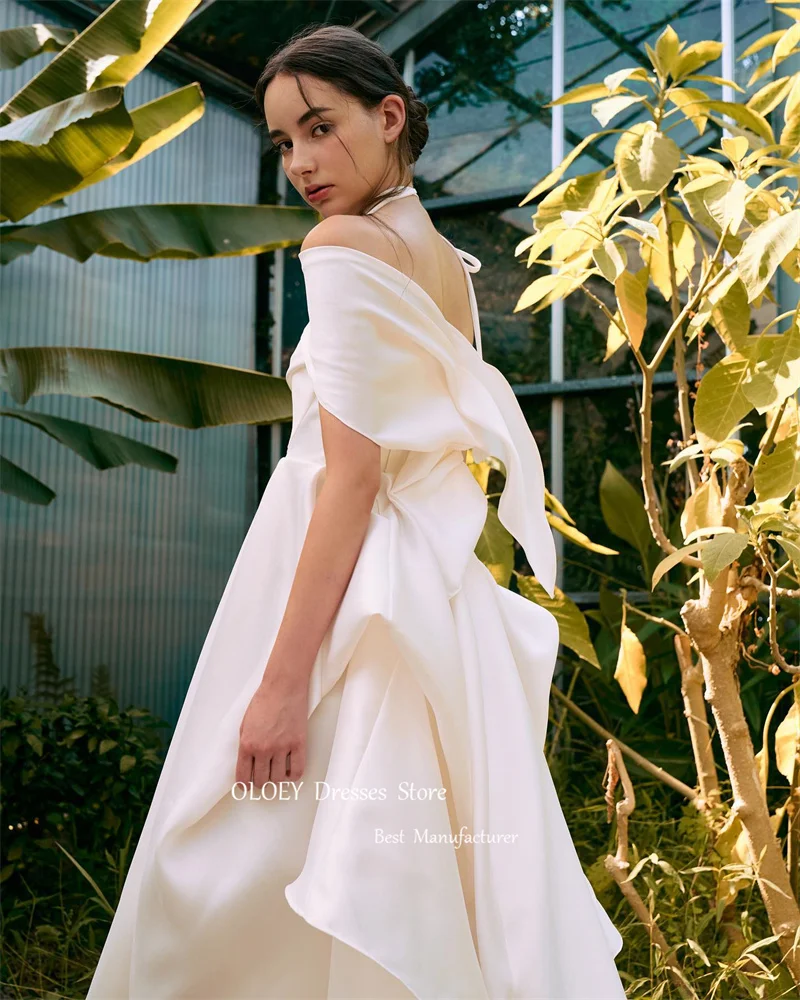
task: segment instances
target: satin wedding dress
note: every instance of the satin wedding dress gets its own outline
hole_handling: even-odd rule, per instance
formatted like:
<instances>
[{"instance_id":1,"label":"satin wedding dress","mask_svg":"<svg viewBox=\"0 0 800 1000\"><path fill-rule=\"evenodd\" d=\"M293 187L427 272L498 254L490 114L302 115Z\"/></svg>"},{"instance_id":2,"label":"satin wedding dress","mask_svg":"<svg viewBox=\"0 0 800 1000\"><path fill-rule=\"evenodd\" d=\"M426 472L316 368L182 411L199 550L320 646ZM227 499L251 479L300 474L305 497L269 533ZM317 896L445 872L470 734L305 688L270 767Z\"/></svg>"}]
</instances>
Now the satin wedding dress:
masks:
<instances>
[{"instance_id":1,"label":"satin wedding dress","mask_svg":"<svg viewBox=\"0 0 800 1000\"><path fill-rule=\"evenodd\" d=\"M286 371L293 402L292 439L268 482L206 636L88 996L89 1000L393 1000L408 998L431 1000L621 1000L625 995L614 963L623 940L592 890L575 851L544 756L548 702L558 643L558 626L551 613L498 584L473 551L486 519L487 499L465 462L465 452L502 459L507 476L497 513L522 546L538 581L553 594L556 550L545 514L541 457L512 390L500 371L483 361L472 273L482 265L460 250L473 314L475 347L451 324L421 286L387 263L353 248L319 245L300 252L310 317ZM382 480L354 573L314 663L309 687L307 765L298 790L285 785L283 799L234 789L240 723L268 662L325 468L317 403L381 446ZM393 197L417 195L409 185Z\"/></svg>"}]
</instances>

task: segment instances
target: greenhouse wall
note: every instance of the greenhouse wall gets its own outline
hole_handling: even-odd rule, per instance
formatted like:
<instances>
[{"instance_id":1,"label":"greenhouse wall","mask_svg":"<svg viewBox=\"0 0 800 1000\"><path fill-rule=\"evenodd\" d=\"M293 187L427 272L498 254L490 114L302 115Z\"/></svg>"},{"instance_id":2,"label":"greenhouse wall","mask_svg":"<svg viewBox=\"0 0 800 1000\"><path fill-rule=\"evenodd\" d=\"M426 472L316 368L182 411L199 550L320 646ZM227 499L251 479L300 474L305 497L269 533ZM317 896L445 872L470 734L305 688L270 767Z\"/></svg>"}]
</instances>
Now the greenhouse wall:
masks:
<instances>
[{"instance_id":1,"label":"greenhouse wall","mask_svg":"<svg viewBox=\"0 0 800 1000\"><path fill-rule=\"evenodd\" d=\"M28 504L7 495L0 496L0 527L2 531L1 682L14 692L20 684L32 687L35 650L30 633L37 616L52 637L53 656L63 676L74 677L77 690L87 693L94 668L106 666L120 705L142 704L174 723L212 618L255 508L255 428L235 427L196 430L146 423L96 400L50 395L30 398L23 410L67 417L123 434L172 453L179 460L174 474L157 472L133 464L101 472L29 424L8 417L2 421L2 454L56 491L56 498L47 506ZM248 368L254 368L256 259L124 261L95 256L83 264L41 247L0 270L4 346L80 346L162 354ZM114 177L70 196L66 208L42 208L25 220L39 222L86 210L147 203L188 202L256 203L258 194L260 140L251 118L207 96L204 117L163 148ZM135 107L181 86L150 67L125 89L127 107ZM53 57L48 53L0 75L0 101L4 103ZM60 23L12 0L0 4L0 30L41 21ZM21 408L5 395L5 408Z\"/></svg>"}]
</instances>

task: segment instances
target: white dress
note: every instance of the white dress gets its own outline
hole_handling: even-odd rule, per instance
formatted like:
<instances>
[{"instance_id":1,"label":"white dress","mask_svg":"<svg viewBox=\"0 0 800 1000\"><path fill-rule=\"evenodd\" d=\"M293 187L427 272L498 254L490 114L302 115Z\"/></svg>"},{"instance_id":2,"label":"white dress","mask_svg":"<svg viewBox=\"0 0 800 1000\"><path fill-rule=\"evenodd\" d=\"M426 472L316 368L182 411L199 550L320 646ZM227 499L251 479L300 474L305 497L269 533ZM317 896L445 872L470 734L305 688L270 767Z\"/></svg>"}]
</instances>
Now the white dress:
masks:
<instances>
[{"instance_id":1,"label":"white dress","mask_svg":"<svg viewBox=\"0 0 800 1000\"><path fill-rule=\"evenodd\" d=\"M623 942L582 871L544 756L548 702L558 643L558 626L551 613L498 584L473 551L485 521L487 499L465 463L465 450L502 459L507 473L498 516L520 543L538 580L553 594L556 552L544 508L541 456L510 386L500 371L482 360L477 308L470 274L481 262L462 250L475 327L474 348L419 285L386 262L349 247L317 246L301 252L310 319L288 364L294 419L287 452L274 469L232 571L198 660L109 934L88 993L89 1000L391 1000L414 997L429 1000L621 1000L625 994L613 960ZM269 658L325 468L317 402L382 447L382 482L353 575L314 663L309 685L307 764L298 792L286 785L286 799L240 797L234 786L240 723ZM417 194L409 185L394 197Z\"/></svg>"}]
</instances>

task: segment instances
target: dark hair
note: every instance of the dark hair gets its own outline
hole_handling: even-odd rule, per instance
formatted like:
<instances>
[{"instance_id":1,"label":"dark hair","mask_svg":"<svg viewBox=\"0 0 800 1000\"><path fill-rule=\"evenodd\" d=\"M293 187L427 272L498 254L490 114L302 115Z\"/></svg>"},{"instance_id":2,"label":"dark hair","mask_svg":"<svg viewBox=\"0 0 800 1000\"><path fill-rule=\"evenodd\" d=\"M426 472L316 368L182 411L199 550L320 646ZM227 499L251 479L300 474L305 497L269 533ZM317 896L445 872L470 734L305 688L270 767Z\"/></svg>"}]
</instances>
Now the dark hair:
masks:
<instances>
[{"instance_id":1,"label":"dark hair","mask_svg":"<svg viewBox=\"0 0 800 1000\"><path fill-rule=\"evenodd\" d=\"M255 86L254 96L263 114L264 97L269 83L279 74L292 75L307 106L311 107L297 75L307 74L329 83L356 99L367 109L374 109L388 94L396 94L403 99L406 110L406 123L396 142L397 162L402 174L409 174L413 163L418 159L428 139L428 107L405 82L392 58L380 45L353 28L347 26L309 24L301 29L270 57ZM384 201L382 177L371 191L361 214ZM385 191L386 198L400 189L396 187Z\"/></svg>"}]
</instances>

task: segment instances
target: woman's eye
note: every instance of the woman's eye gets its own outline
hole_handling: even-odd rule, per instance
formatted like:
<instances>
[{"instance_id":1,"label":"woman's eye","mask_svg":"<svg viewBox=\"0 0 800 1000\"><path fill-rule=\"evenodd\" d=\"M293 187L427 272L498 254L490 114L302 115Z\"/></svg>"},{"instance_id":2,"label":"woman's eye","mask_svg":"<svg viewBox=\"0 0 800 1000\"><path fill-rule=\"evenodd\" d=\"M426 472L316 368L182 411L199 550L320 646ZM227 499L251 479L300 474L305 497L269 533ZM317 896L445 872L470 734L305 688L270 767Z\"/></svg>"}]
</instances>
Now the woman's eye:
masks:
<instances>
[{"instance_id":1,"label":"woman's eye","mask_svg":"<svg viewBox=\"0 0 800 1000\"><path fill-rule=\"evenodd\" d=\"M288 140L283 141L275 144L276 149L281 155L286 151L282 148L287 144ZM323 128L330 129L332 126L328 123L317 123L311 130L313 135L314 130L321 127ZM322 134L328 134L327 132Z\"/></svg>"}]
</instances>

